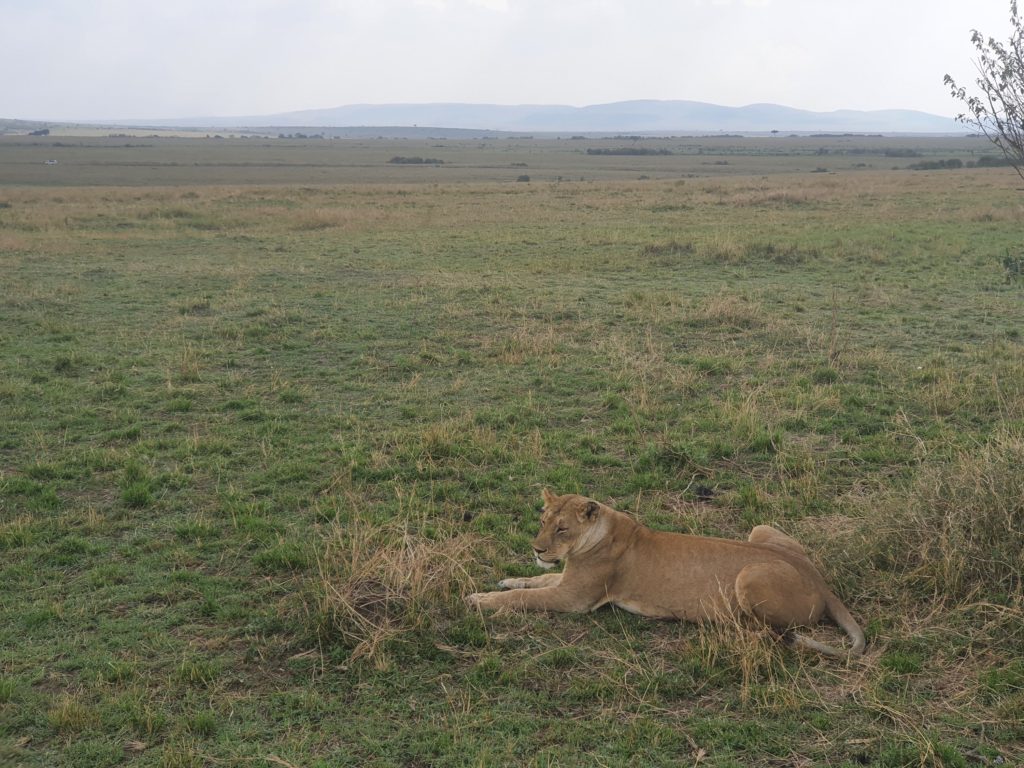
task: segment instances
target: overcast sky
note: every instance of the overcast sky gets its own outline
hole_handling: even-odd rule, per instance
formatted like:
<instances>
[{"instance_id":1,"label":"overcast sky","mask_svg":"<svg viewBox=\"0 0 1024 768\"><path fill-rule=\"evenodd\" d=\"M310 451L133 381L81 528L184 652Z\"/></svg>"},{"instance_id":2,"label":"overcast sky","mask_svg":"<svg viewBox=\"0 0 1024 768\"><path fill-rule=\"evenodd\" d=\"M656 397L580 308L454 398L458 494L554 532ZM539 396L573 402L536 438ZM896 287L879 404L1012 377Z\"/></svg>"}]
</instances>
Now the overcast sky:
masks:
<instances>
[{"instance_id":1,"label":"overcast sky","mask_svg":"<svg viewBox=\"0 0 1024 768\"><path fill-rule=\"evenodd\" d=\"M259 115L360 103L447 102L562 104L578 106L632 99L686 99L736 106L765 101L808 110L909 108L949 116L961 111L941 81L947 71L967 83L974 79L972 28L1004 41L1010 36L1009 0L237 0L0 0L0 117L57 120Z\"/></svg>"}]
</instances>

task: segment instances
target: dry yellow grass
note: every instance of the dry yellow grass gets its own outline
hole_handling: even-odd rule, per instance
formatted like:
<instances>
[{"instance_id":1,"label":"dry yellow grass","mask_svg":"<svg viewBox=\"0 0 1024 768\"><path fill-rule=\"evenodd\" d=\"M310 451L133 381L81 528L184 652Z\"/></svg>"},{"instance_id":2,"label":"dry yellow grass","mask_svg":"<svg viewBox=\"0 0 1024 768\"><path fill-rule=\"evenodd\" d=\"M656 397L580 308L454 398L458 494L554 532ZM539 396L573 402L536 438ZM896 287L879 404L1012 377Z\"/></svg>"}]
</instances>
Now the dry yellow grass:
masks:
<instances>
[{"instance_id":1,"label":"dry yellow grass","mask_svg":"<svg viewBox=\"0 0 1024 768\"><path fill-rule=\"evenodd\" d=\"M404 635L424 628L448 615L475 586L467 567L483 553L487 545L481 537L449 530L428 536L413 531L404 523L373 525L360 518L354 518L345 524L333 523L324 537L322 548L318 555L318 578L312 586L318 597L317 608L322 617L324 638L336 637L351 647L351 660L365 658L379 668L389 666L388 648Z\"/></svg>"}]
</instances>

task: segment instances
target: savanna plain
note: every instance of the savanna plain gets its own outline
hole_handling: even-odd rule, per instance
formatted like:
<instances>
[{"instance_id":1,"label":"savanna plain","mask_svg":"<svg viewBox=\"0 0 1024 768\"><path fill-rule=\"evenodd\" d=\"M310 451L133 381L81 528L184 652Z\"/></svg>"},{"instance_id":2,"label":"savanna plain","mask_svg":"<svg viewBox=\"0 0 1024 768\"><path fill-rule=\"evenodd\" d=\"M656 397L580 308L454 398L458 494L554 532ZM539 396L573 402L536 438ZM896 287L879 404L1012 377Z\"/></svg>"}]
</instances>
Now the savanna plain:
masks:
<instances>
[{"instance_id":1,"label":"savanna plain","mask_svg":"<svg viewBox=\"0 0 1024 768\"><path fill-rule=\"evenodd\" d=\"M490 766L494 765L921 766L1024 764L1024 194L1012 169L973 166L986 149L980 140L875 137L440 141L19 137L0 136L0 765L11 766ZM462 598L505 577L536 574L530 551L542 487L594 496L659 529L741 538L757 523L771 523L799 539L867 632L867 654L838 662L785 648L763 629L656 622L607 608L588 615L478 614ZM919 159L962 159L963 168L908 170ZM666 148L666 153L586 153L606 148ZM838 630L823 624L813 635L841 644Z\"/></svg>"}]
</instances>

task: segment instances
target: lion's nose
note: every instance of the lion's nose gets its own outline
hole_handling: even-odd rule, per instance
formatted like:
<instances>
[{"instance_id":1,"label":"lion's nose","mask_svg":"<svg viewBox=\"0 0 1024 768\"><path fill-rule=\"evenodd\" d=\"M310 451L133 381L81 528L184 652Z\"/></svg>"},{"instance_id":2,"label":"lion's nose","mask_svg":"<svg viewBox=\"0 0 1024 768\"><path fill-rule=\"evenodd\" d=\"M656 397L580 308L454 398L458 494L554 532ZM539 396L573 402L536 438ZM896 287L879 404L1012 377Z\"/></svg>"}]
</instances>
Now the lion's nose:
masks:
<instances>
[{"instance_id":1,"label":"lion's nose","mask_svg":"<svg viewBox=\"0 0 1024 768\"><path fill-rule=\"evenodd\" d=\"M548 550L545 548L538 548L538 547L534 545L533 548L534 552L538 555L542 554Z\"/></svg>"}]
</instances>

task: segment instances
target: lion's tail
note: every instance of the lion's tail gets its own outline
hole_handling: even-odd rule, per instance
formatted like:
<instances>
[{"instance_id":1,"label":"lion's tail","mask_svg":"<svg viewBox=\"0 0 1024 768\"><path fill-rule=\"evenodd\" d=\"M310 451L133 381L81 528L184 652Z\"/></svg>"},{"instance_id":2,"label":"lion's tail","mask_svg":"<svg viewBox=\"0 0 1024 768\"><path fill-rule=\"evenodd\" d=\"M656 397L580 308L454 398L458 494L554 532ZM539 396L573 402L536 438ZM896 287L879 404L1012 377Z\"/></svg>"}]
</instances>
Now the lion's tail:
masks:
<instances>
[{"instance_id":1,"label":"lion's tail","mask_svg":"<svg viewBox=\"0 0 1024 768\"><path fill-rule=\"evenodd\" d=\"M809 637L795 632L787 633L787 638L793 645L815 651L827 656L839 658L855 655L862 655L865 647L865 637L859 625L842 602L833 594L829 592L826 602L826 611L832 619L849 637L852 644L849 649L845 651L817 641Z\"/></svg>"}]
</instances>

